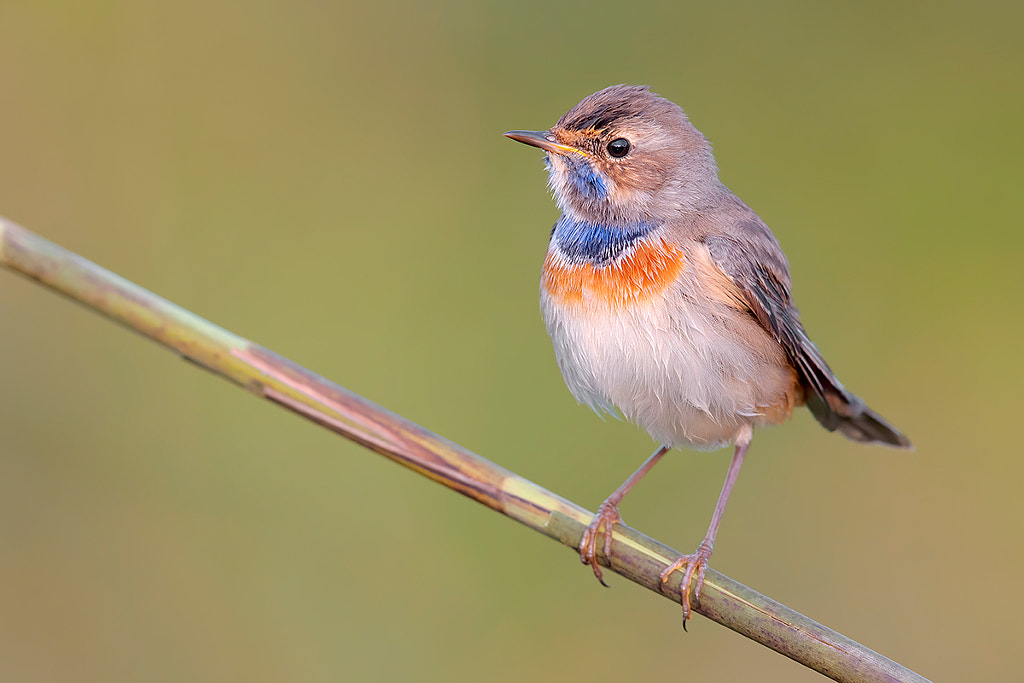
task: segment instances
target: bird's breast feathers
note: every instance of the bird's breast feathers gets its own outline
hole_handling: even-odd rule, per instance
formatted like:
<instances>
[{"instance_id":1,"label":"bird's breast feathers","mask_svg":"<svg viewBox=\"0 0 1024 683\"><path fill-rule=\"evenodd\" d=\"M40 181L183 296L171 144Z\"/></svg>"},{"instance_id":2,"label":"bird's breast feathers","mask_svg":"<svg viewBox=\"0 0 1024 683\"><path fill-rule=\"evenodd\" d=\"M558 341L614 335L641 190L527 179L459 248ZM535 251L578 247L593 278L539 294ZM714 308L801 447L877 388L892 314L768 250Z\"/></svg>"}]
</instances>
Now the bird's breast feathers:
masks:
<instances>
[{"instance_id":1,"label":"bird's breast feathers","mask_svg":"<svg viewBox=\"0 0 1024 683\"><path fill-rule=\"evenodd\" d=\"M659 236L636 239L613 257L604 261L574 258L565 254L555 243L549 251L543 265L542 286L554 302L567 307L600 308L629 306L645 302L661 295L679 276L687 264L682 250Z\"/></svg>"},{"instance_id":2,"label":"bird's breast feathers","mask_svg":"<svg viewBox=\"0 0 1024 683\"><path fill-rule=\"evenodd\" d=\"M627 234L589 229L585 246L559 221L544 263L541 286L542 310L562 374L576 399L597 409L621 413L644 428L663 444L711 447L730 441L742 425L775 422L786 418L794 405L796 379L779 346L741 306L729 279L711 262L706 249L696 242L680 244L654 227ZM603 241L608 248L598 248L594 240Z\"/></svg>"}]
</instances>

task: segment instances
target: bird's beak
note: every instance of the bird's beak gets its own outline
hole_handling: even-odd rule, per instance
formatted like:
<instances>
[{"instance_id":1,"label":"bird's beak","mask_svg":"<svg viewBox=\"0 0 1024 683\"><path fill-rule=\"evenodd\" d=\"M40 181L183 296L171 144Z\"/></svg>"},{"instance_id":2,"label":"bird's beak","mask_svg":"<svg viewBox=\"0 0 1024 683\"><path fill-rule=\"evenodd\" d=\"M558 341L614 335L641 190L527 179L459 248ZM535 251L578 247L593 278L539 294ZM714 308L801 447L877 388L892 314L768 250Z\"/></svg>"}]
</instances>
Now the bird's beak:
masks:
<instances>
[{"instance_id":1,"label":"bird's beak","mask_svg":"<svg viewBox=\"0 0 1024 683\"><path fill-rule=\"evenodd\" d=\"M586 153L574 147L567 145L558 142L553 134L549 131L537 131L516 130L503 133L506 137L528 145L537 147L547 152L564 156L571 154L580 154L586 156Z\"/></svg>"}]
</instances>

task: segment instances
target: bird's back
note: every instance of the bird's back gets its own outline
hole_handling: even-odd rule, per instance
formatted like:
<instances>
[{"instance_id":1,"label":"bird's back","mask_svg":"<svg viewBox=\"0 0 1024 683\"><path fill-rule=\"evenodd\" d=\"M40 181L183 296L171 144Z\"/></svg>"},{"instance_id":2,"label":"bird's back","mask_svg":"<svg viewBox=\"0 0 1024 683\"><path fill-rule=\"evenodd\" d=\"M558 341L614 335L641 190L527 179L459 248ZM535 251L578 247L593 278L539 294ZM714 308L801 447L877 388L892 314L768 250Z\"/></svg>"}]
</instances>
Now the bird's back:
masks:
<instances>
[{"instance_id":1,"label":"bird's back","mask_svg":"<svg viewBox=\"0 0 1024 683\"><path fill-rule=\"evenodd\" d=\"M909 440L888 424L859 398L845 389L807 334L800 320L799 311L793 302L787 260L773 233L757 214L723 186L723 191L713 206L689 226L682 222L678 239L694 238L706 249L716 271L725 277L724 285L740 310L753 318L783 350L791 367L796 371L804 398L814 417L829 431L838 431L853 440L868 443L875 442L905 448L911 446Z\"/></svg>"}]
</instances>

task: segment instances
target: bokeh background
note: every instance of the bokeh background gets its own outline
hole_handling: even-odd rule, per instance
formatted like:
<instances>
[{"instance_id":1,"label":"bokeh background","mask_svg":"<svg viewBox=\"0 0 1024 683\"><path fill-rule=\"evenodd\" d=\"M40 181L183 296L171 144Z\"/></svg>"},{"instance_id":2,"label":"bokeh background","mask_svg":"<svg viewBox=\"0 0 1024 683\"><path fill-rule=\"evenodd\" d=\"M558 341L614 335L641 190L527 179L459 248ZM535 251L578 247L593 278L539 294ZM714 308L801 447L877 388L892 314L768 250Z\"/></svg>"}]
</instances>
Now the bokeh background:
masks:
<instances>
[{"instance_id":1,"label":"bokeh background","mask_svg":"<svg viewBox=\"0 0 1024 683\"><path fill-rule=\"evenodd\" d=\"M0 213L237 333L256 341L592 509L654 448L647 435L576 405L562 384L537 309L538 271L556 211L546 192L540 153L500 137L507 128L546 128L580 98L608 84L639 81L681 104L714 144L724 180L773 227L791 259L796 297L810 331L844 381L915 440L916 453L861 447L820 430L805 411L785 427L759 434L725 518L713 566L935 680L1007 680L1019 673L1024 562L1021 446L1024 56L1021 3L764 3L328 2L15 2L0 3ZM570 551L182 362L171 354L11 273L0 273L0 678L13 681L821 680L805 669L698 616L684 635L674 605L620 579L602 590ZM723 452L672 456L627 501L623 513L631 524L685 551L701 539L728 463Z\"/></svg>"}]
</instances>

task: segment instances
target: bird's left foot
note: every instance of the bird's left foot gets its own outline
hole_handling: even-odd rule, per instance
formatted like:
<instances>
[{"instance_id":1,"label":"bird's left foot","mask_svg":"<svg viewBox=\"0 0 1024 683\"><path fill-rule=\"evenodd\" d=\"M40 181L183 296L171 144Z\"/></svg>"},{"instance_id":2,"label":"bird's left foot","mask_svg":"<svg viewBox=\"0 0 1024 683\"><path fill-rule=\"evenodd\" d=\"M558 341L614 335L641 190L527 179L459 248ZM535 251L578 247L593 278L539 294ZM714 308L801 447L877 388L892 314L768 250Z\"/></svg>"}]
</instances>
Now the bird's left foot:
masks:
<instances>
[{"instance_id":1,"label":"bird's left foot","mask_svg":"<svg viewBox=\"0 0 1024 683\"><path fill-rule=\"evenodd\" d=\"M598 562L597 555L597 542L603 528L604 539L603 548L605 558L610 562L611 554L612 526L621 521L617 505L605 501L600 506L590 525L586 528L580 542L579 551L582 563L591 566L596 577L602 585L607 586L603 579L603 572Z\"/></svg>"},{"instance_id":2,"label":"bird's left foot","mask_svg":"<svg viewBox=\"0 0 1024 683\"><path fill-rule=\"evenodd\" d=\"M705 540L694 553L682 556L666 568L660 575L661 584L663 588L672 574L685 566L685 571L680 585L681 603L683 611L683 627L691 615L691 603L699 606L700 594L712 552L712 545Z\"/></svg>"}]
</instances>

